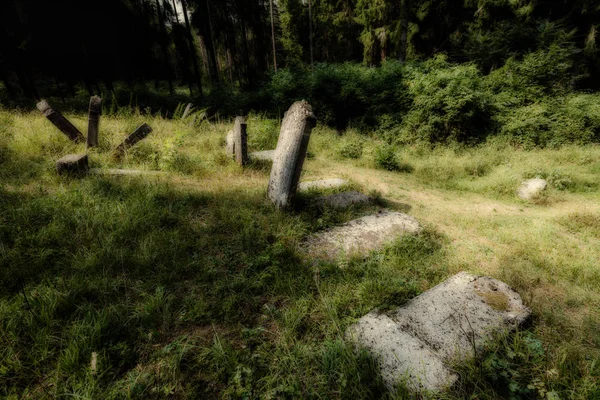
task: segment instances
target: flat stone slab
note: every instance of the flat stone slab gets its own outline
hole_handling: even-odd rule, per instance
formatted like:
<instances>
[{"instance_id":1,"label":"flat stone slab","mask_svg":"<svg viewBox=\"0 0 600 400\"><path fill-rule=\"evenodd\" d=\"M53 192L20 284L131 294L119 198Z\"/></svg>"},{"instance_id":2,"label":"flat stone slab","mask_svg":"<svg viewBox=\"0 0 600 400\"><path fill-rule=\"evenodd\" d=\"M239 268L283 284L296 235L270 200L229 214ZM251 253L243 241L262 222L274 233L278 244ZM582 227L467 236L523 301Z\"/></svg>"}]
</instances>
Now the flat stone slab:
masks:
<instances>
[{"instance_id":1,"label":"flat stone slab","mask_svg":"<svg viewBox=\"0 0 600 400\"><path fill-rule=\"evenodd\" d=\"M262 151L254 152L250 154L250 158L253 159L258 160L273 161L275 152L275 150L264 150L266 151Z\"/></svg>"},{"instance_id":2,"label":"flat stone slab","mask_svg":"<svg viewBox=\"0 0 600 400\"><path fill-rule=\"evenodd\" d=\"M329 206L335 208L346 208L355 205L366 204L370 202L371 198L357 191L348 191L335 194L324 196L319 197L315 200L316 204Z\"/></svg>"},{"instance_id":3,"label":"flat stone slab","mask_svg":"<svg viewBox=\"0 0 600 400\"><path fill-rule=\"evenodd\" d=\"M349 184L349 182L345 180L338 178L331 178L333 179L328 179L312 181L304 182L299 183L298 188L299 191L306 191L314 189L322 189L337 188L342 187Z\"/></svg>"},{"instance_id":4,"label":"flat stone slab","mask_svg":"<svg viewBox=\"0 0 600 400\"><path fill-rule=\"evenodd\" d=\"M89 170L89 174L102 175L130 176L147 175L151 175L155 176L165 174L161 171L142 170L126 169L113 169L97 168L93 168Z\"/></svg>"},{"instance_id":5,"label":"flat stone slab","mask_svg":"<svg viewBox=\"0 0 600 400\"><path fill-rule=\"evenodd\" d=\"M521 186L517 192L518 197L524 200L530 200L538 196L541 192L545 190L547 186L547 181L543 179L537 178L533 178L535 179L530 179L523 182Z\"/></svg>"},{"instance_id":6,"label":"flat stone slab","mask_svg":"<svg viewBox=\"0 0 600 400\"><path fill-rule=\"evenodd\" d=\"M447 365L463 362L471 358L481 356L487 343L497 334L512 331L530 316L531 310L523 304L521 297L505 283L492 278L472 275L461 272L410 301L405 305L385 315L373 311L348 328L347 335L349 339L368 350L379 359L383 377L387 386L391 389L404 380L408 388L416 392L427 390L440 391L449 387L458 379Z\"/></svg>"},{"instance_id":7,"label":"flat stone slab","mask_svg":"<svg viewBox=\"0 0 600 400\"><path fill-rule=\"evenodd\" d=\"M88 158L87 154L69 154L59 159L56 163L56 167L58 175L71 174L85 174L88 170Z\"/></svg>"},{"instance_id":8,"label":"flat stone slab","mask_svg":"<svg viewBox=\"0 0 600 400\"><path fill-rule=\"evenodd\" d=\"M363 254L375 249L403 234L418 234L422 229L417 220L406 214L388 211L384 211L377 214L366 216L349 222L345 224L313 235L305 242L304 249L308 254L317 258L334 259L342 254L346 255Z\"/></svg>"}]
</instances>

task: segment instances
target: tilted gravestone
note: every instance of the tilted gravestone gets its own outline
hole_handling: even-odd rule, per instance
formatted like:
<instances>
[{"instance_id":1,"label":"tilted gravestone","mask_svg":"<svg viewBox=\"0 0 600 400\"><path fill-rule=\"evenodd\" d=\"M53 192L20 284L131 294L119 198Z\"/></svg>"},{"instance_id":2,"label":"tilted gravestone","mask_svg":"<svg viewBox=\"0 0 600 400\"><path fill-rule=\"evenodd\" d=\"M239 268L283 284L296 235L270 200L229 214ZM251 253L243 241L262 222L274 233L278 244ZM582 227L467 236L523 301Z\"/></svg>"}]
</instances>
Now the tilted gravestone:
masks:
<instances>
[{"instance_id":1,"label":"tilted gravestone","mask_svg":"<svg viewBox=\"0 0 600 400\"><path fill-rule=\"evenodd\" d=\"M89 148L98 146L99 120L101 113L101 98L98 96L91 96L89 106L88 122L87 143L87 147Z\"/></svg>"},{"instance_id":2,"label":"tilted gravestone","mask_svg":"<svg viewBox=\"0 0 600 400\"><path fill-rule=\"evenodd\" d=\"M127 150L141 140L145 138L148 134L152 132L152 128L145 123L141 125L122 142L114 151L114 156L118 158L122 156Z\"/></svg>"},{"instance_id":3,"label":"tilted gravestone","mask_svg":"<svg viewBox=\"0 0 600 400\"><path fill-rule=\"evenodd\" d=\"M38 110L44 114L44 116L71 140L76 143L83 142L84 140L83 134L70 122L59 112L53 109L46 100L42 100L36 105Z\"/></svg>"},{"instance_id":4,"label":"tilted gravestone","mask_svg":"<svg viewBox=\"0 0 600 400\"><path fill-rule=\"evenodd\" d=\"M372 353L378 361L383 379L389 389L393 390L402 383L413 392L446 390L458 380L457 374L449 367L455 363L482 356L486 346L495 335L514 330L529 317L531 310L524 305L520 295L503 282L487 277L473 275L461 272L391 312L381 313L375 310L362 317L358 322L348 328L346 334L348 339Z\"/></svg>"},{"instance_id":5,"label":"tilted gravestone","mask_svg":"<svg viewBox=\"0 0 600 400\"><path fill-rule=\"evenodd\" d=\"M272 166L268 188L268 197L278 209L285 209L289 207L295 195L306 154L312 129L316 124L316 119L312 111L312 107L305 101L299 101L294 103L286 113L283 120Z\"/></svg>"}]
</instances>

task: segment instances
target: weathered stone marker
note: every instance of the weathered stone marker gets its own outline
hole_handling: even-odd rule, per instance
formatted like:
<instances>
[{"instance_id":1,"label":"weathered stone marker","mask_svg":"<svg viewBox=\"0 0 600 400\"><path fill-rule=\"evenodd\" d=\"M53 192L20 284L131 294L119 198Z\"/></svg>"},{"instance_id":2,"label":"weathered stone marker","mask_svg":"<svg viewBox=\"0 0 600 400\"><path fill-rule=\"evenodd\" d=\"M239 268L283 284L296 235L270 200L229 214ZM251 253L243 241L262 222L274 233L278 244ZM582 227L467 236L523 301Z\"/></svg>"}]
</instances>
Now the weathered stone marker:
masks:
<instances>
[{"instance_id":1,"label":"weathered stone marker","mask_svg":"<svg viewBox=\"0 0 600 400\"><path fill-rule=\"evenodd\" d=\"M377 357L385 383L392 391L402 380L414 393L425 390L438 391L445 390L454 384L458 377L447 365L481 356L487 342L497 334L512 331L529 317L531 310L524 305L519 294L501 281L487 277L476 276L461 272L410 301L405 305L389 313L382 314L375 310L366 315L348 329L347 336L351 341L365 348Z\"/></svg>"},{"instance_id":2,"label":"weathered stone marker","mask_svg":"<svg viewBox=\"0 0 600 400\"><path fill-rule=\"evenodd\" d=\"M521 186L517 192L518 197L524 200L529 200L533 199L541 194L541 192L545 190L547 186L547 181L543 179L537 178L533 178L535 179L530 179L523 182Z\"/></svg>"},{"instance_id":3,"label":"weathered stone marker","mask_svg":"<svg viewBox=\"0 0 600 400\"><path fill-rule=\"evenodd\" d=\"M87 173L88 169L88 158L87 154L70 154L63 157L57 161L56 166L57 172L59 175L70 174L83 174Z\"/></svg>"},{"instance_id":4,"label":"weathered stone marker","mask_svg":"<svg viewBox=\"0 0 600 400\"><path fill-rule=\"evenodd\" d=\"M91 96L89 106L88 122L87 143L88 148L99 146L98 145L99 121L102 109L101 104L101 98L98 96Z\"/></svg>"},{"instance_id":5,"label":"weathered stone marker","mask_svg":"<svg viewBox=\"0 0 600 400\"><path fill-rule=\"evenodd\" d=\"M388 211L383 212L353 220L345 224L315 234L309 237L303 245L302 250L313 258L329 260L334 259L341 255L351 256L357 254L364 254L376 249L395 238L404 234L416 234L421 232L422 228L416 219L406 214Z\"/></svg>"},{"instance_id":6,"label":"weathered stone marker","mask_svg":"<svg viewBox=\"0 0 600 400\"><path fill-rule=\"evenodd\" d=\"M184 120L189 114L193 105L192 103L188 103L182 115L181 119Z\"/></svg>"},{"instance_id":7,"label":"weathered stone marker","mask_svg":"<svg viewBox=\"0 0 600 400\"><path fill-rule=\"evenodd\" d=\"M247 125L245 121L244 117L238 116L235 121L233 132L234 144L234 152L236 161L240 166L244 166L248 163L247 140Z\"/></svg>"},{"instance_id":8,"label":"weathered stone marker","mask_svg":"<svg viewBox=\"0 0 600 400\"><path fill-rule=\"evenodd\" d=\"M226 140L226 148L227 156L232 159L235 157L235 148L234 131L230 130L227 135Z\"/></svg>"},{"instance_id":9,"label":"weathered stone marker","mask_svg":"<svg viewBox=\"0 0 600 400\"><path fill-rule=\"evenodd\" d=\"M286 113L283 120L272 166L268 188L268 197L278 209L284 209L289 207L295 195L306 154L312 129L316 124L316 119L312 111L312 107L305 101L299 101L294 103Z\"/></svg>"},{"instance_id":10,"label":"weathered stone marker","mask_svg":"<svg viewBox=\"0 0 600 400\"><path fill-rule=\"evenodd\" d=\"M121 157L129 148L133 146L138 142L143 139L151 132L152 132L152 128L145 123L141 125L123 141L120 145L115 148L114 153L115 157Z\"/></svg>"},{"instance_id":11,"label":"weathered stone marker","mask_svg":"<svg viewBox=\"0 0 600 400\"><path fill-rule=\"evenodd\" d=\"M61 114L50 106L46 100L42 100L36 105L39 111L43 113L45 117L70 139L74 142L78 143L84 141L83 134L70 122Z\"/></svg>"}]
</instances>

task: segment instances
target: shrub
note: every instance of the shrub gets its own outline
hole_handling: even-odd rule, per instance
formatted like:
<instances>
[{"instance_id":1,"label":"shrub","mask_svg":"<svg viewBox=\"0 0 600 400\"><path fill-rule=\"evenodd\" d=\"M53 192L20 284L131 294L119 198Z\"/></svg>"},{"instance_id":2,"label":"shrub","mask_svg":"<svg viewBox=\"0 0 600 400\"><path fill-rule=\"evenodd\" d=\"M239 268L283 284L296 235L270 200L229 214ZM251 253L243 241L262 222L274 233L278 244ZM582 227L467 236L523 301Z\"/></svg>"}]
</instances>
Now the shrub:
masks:
<instances>
[{"instance_id":1,"label":"shrub","mask_svg":"<svg viewBox=\"0 0 600 400\"><path fill-rule=\"evenodd\" d=\"M363 141L356 138L352 138L354 139L347 140L340 145L338 149L338 154L344 158L358 159L361 158L363 151Z\"/></svg>"},{"instance_id":2,"label":"shrub","mask_svg":"<svg viewBox=\"0 0 600 400\"><path fill-rule=\"evenodd\" d=\"M390 171L407 172L413 172L413 167L408 164L401 162L396 152L394 147L390 145L383 145L378 147L375 151L375 162L377 167Z\"/></svg>"}]
</instances>

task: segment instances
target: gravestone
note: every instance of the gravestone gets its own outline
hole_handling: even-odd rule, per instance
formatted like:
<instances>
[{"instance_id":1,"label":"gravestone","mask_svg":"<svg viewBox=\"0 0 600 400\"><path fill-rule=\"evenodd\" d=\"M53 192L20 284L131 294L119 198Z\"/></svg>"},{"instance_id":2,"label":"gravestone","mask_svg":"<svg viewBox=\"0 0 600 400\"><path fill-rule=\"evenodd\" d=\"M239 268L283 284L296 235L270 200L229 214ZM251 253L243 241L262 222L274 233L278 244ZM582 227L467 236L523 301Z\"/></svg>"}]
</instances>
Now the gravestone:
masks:
<instances>
[{"instance_id":1,"label":"gravestone","mask_svg":"<svg viewBox=\"0 0 600 400\"><path fill-rule=\"evenodd\" d=\"M294 103L286 113L283 120L275 153L268 186L268 197L277 209L285 209L290 206L295 195L306 154L312 129L316 124L316 119L312 111L312 107L305 101L299 101Z\"/></svg>"},{"instance_id":2,"label":"gravestone","mask_svg":"<svg viewBox=\"0 0 600 400\"><path fill-rule=\"evenodd\" d=\"M503 282L492 278L473 275L461 272L410 301L403 306L384 314L374 310L349 327L346 333L348 339L371 352L378 361L385 384L392 390L402 381L413 392L445 390L452 386L458 377L448 366L483 355L486 344L498 334L512 331L529 317L531 310L524 305L520 295Z\"/></svg>"},{"instance_id":3,"label":"gravestone","mask_svg":"<svg viewBox=\"0 0 600 400\"><path fill-rule=\"evenodd\" d=\"M70 122L59 112L53 109L46 100L41 100L36 106L39 111L43 113L45 117L71 140L76 143L83 142L84 140L83 134Z\"/></svg>"},{"instance_id":4,"label":"gravestone","mask_svg":"<svg viewBox=\"0 0 600 400\"><path fill-rule=\"evenodd\" d=\"M299 183L298 188L299 191L306 191L316 189L324 189L337 188L342 187L348 185L348 182L346 180L338 178L333 178L329 179L320 180L304 182Z\"/></svg>"},{"instance_id":5,"label":"gravestone","mask_svg":"<svg viewBox=\"0 0 600 400\"><path fill-rule=\"evenodd\" d=\"M99 122L102 107L101 106L101 98L98 96L91 96L89 106L88 121L87 144L88 149L89 148L98 146Z\"/></svg>"},{"instance_id":6,"label":"gravestone","mask_svg":"<svg viewBox=\"0 0 600 400\"><path fill-rule=\"evenodd\" d=\"M118 158L125 154L126 151L148 135L148 134L152 132L152 128L145 123L136 128L134 132L129 135L114 151L114 156Z\"/></svg>"},{"instance_id":7,"label":"gravestone","mask_svg":"<svg viewBox=\"0 0 600 400\"><path fill-rule=\"evenodd\" d=\"M56 170L59 175L72 174L85 174L88 170L88 158L87 154L70 154L63 157L56 162Z\"/></svg>"},{"instance_id":8,"label":"gravestone","mask_svg":"<svg viewBox=\"0 0 600 400\"><path fill-rule=\"evenodd\" d=\"M538 178L533 178L535 179L530 179L523 182L521 186L517 192L518 197L524 200L529 200L533 199L538 196L546 189L547 185L546 180Z\"/></svg>"},{"instance_id":9,"label":"gravestone","mask_svg":"<svg viewBox=\"0 0 600 400\"><path fill-rule=\"evenodd\" d=\"M349 256L357 254L364 254L376 249L399 236L405 234L416 234L422 231L420 224L412 217L406 214L388 211L384 211L377 214L366 216L328 230L317 233L309 237L302 247L303 251L314 258L332 260L343 254Z\"/></svg>"},{"instance_id":10,"label":"gravestone","mask_svg":"<svg viewBox=\"0 0 600 400\"><path fill-rule=\"evenodd\" d=\"M230 130L227 135L226 140L226 152L228 157L232 159L235 157L235 148L234 131Z\"/></svg>"},{"instance_id":11,"label":"gravestone","mask_svg":"<svg viewBox=\"0 0 600 400\"><path fill-rule=\"evenodd\" d=\"M235 121L233 132L234 144L234 152L236 161L240 166L244 166L248 163L247 142L247 125L244 117L238 116Z\"/></svg>"}]
</instances>

